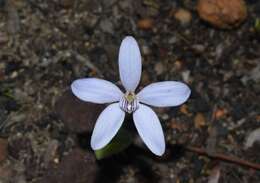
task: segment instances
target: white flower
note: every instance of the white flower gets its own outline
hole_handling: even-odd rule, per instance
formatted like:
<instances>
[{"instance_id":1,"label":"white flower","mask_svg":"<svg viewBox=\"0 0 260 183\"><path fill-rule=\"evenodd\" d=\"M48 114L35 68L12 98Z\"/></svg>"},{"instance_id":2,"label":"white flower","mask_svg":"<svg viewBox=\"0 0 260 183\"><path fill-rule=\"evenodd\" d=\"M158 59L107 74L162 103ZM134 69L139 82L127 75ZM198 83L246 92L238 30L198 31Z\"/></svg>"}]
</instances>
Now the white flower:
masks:
<instances>
[{"instance_id":1,"label":"white flower","mask_svg":"<svg viewBox=\"0 0 260 183\"><path fill-rule=\"evenodd\" d=\"M91 137L91 145L92 149L97 150L102 148L108 144L116 134L120 128L125 118L125 112L129 113L133 113L133 120L139 134L146 145L153 153L160 156L165 152L165 141L164 136L160 122L156 114L148 105L159 107L177 106L185 102L189 97L191 92L188 86L184 83L173 81L168 81L153 83L145 87L137 94L134 93L140 81L142 67L140 51L136 41L132 36L128 36L122 41L119 52L119 69L121 81L126 91L125 94L114 84L105 80L94 78L87 78L75 80L71 85L72 91L79 99L86 101L100 104L107 103L112 103L104 109L98 118Z\"/></svg>"}]
</instances>

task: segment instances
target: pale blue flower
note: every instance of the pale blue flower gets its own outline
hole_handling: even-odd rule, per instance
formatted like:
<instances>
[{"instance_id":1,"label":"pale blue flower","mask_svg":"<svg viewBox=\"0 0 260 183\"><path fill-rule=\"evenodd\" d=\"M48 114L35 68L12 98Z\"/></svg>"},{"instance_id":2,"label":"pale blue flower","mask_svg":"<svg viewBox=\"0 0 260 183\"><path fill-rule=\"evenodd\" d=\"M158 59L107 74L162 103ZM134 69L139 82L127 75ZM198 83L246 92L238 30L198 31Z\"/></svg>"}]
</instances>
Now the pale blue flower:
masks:
<instances>
[{"instance_id":1,"label":"pale blue flower","mask_svg":"<svg viewBox=\"0 0 260 183\"><path fill-rule=\"evenodd\" d=\"M125 113L133 113L133 120L138 132L146 146L155 154L161 156L165 151L165 141L163 131L159 119L153 110L146 105L161 107L177 106L180 105L186 101L190 95L191 91L187 85L183 83L174 81L168 81L153 83L142 89L139 93L135 94L135 91L140 81L142 67L140 50L136 41L133 37L128 36L122 41L119 52L119 65L120 79L126 91L124 94L115 84L105 80L94 78L87 78L75 80L71 85L72 91L79 99L89 102L101 104L108 103L112 103L104 109L98 118L91 137L91 145L92 149L97 150L102 148L108 144L116 134L120 128L125 118Z\"/></svg>"}]
</instances>

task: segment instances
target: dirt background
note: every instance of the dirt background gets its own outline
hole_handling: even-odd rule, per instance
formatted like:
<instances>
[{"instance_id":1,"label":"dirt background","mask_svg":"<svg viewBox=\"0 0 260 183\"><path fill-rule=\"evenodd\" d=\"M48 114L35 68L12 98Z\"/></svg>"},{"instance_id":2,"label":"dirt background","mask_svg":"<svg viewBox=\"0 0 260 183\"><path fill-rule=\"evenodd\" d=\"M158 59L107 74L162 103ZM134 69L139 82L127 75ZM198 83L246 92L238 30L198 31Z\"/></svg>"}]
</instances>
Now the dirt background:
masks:
<instances>
[{"instance_id":1,"label":"dirt background","mask_svg":"<svg viewBox=\"0 0 260 183\"><path fill-rule=\"evenodd\" d=\"M248 134L260 127L260 33L256 26L260 16L260 2L256 0L246 0L248 13L247 18L240 26L226 30L219 29L200 19L196 7L198 1L148 0L135 1L127 0L100 0L96 1L86 0L11 0L0 0L0 168L0 183L7 183L53 183L89 183L94 182L143 183L147 182L170 183L256 183L260 181L260 173L256 170L199 155L195 153L186 151L184 147L191 146L203 148L210 154L219 152L229 156L234 156L260 164L259 145L255 144L246 150L244 144ZM143 59L142 87L152 82L167 80L178 80L188 83L192 90L191 98L183 106L171 108L155 109L160 118L165 133L168 149L166 155L161 158L155 157L147 150L136 135L135 143L123 152L105 160L97 161L89 146L89 137L97 116L104 106L84 103L75 98L69 91L71 81L81 77L97 77L112 81L120 85L119 80L117 60L119 45L126 35L133 35L139 43ZM183 8L188 15L177 17L176 12Z\"/></svg>"}]
</instances>

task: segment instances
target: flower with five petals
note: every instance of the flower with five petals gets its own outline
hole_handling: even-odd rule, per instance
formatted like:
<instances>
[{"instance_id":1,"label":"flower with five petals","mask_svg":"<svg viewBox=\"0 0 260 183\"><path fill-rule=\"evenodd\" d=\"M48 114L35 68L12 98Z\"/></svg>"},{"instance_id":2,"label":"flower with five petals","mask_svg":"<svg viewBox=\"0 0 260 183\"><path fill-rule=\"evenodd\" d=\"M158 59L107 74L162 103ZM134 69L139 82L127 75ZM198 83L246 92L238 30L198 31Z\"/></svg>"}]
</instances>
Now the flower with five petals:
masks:
<instances>
[{"instance_id":1,"label":"flower with five petals","mask_svg":"<svg viewBox=\"0 0 260 183\"><path fill-rule=\"evenodd\" d=\"M91 145L92 149L97 150L102 148L108 144L116 134L120 128L125 118L125 113L133 113L133 120L138 132L146 146L156 155L161 156L165 150L165 141L163 131L159 120L156 114L149 106L162 107L176 106L180 105L186 101L190 95L191 91L187 85L181 82L173 81L166 81L153 83L145 87L139 92L136 95L135 91L140 81L142 67L140 50L136 41L133 37L127 36L122 42L119 51L119 69L121 82L126 90L124 94L115 84L105 80L94 78L85 78L76 80L72 83L71 87L73 94L83 101L91 102L100 104L111 103L102 111L97 120L91 137Z\"/></svg>"}]
</instances>

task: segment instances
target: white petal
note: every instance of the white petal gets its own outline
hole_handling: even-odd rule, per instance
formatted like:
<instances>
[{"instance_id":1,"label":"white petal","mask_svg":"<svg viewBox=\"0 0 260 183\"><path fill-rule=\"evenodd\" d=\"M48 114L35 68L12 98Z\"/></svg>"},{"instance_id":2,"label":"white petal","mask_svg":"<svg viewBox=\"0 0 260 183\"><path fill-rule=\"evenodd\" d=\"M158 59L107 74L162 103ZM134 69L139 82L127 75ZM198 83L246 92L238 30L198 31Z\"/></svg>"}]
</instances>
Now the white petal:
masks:
<instances>
[{"instance_id":1,"label":"white petal","mask_svg":"<svg viewBox=\"0 0 260 183\"><path fill-rule=\"evenodd\" d=\"M119 103L114 103L105 108L102 112L98 118L93 131L91 138L91 148L95 150L100 149L107 145L112 139L116 134L120 128L124 120L125 114L119 107Z\"/></svg>"},{"instance_id":2,"label":"white petal","mask_svg":"<svg viewBox=\"0 0 260 183\"><path fill-rule=\"evenodd\" d=\"M71 88L74 95L78 97L80 99L84 101L102 104L103 103L109 103L117 101L119 101L123 94L117 86L110 82L105 80L94 78L83 78L85 79L80 79L76 80L71 84Z\"/></svg>"},{"instance_id":3,"label":"white petal","mask_svg":"<svg viewBox=\"0 0 260 183\"><path fill-rule=\"evenodd\" d=\"M134 112L133 117L135 125L139 134L144 142L151 151L155 154L159 156L161 156L165 151L165 141L164 136L160 122L157 116L153 110L151 108L144 105L140 104L139 109Z\"/></svg>"},{"instance_id":4,"label":"white petal","mask_svg":"<svg viewBox=\"0 0 260 183\"><path fill-rule=\"evenodd\" d=\"M185 84L181 82L171 81L163 81L165 82L161 82L153 83L147 86L140 91L137 95L138 99L143 103L154 106L158 107L177 106L185 102L189 97L191 92L188 86Z\"/></svg>"},{"instance_id":5,"label":"white petal","mask_svg":"<svg viewBox=\"0 0 260 183\"><path fill-rule=\"evenodd\" d=\"M131 91L134 92L139 83L141 75L141 71L142 67L140 50L136 41L133 37L129 36L127 36L122 42L120 47L119 54L119 66L120 78L123 85L127 91Z\"/></svg>"}]
</instances>

